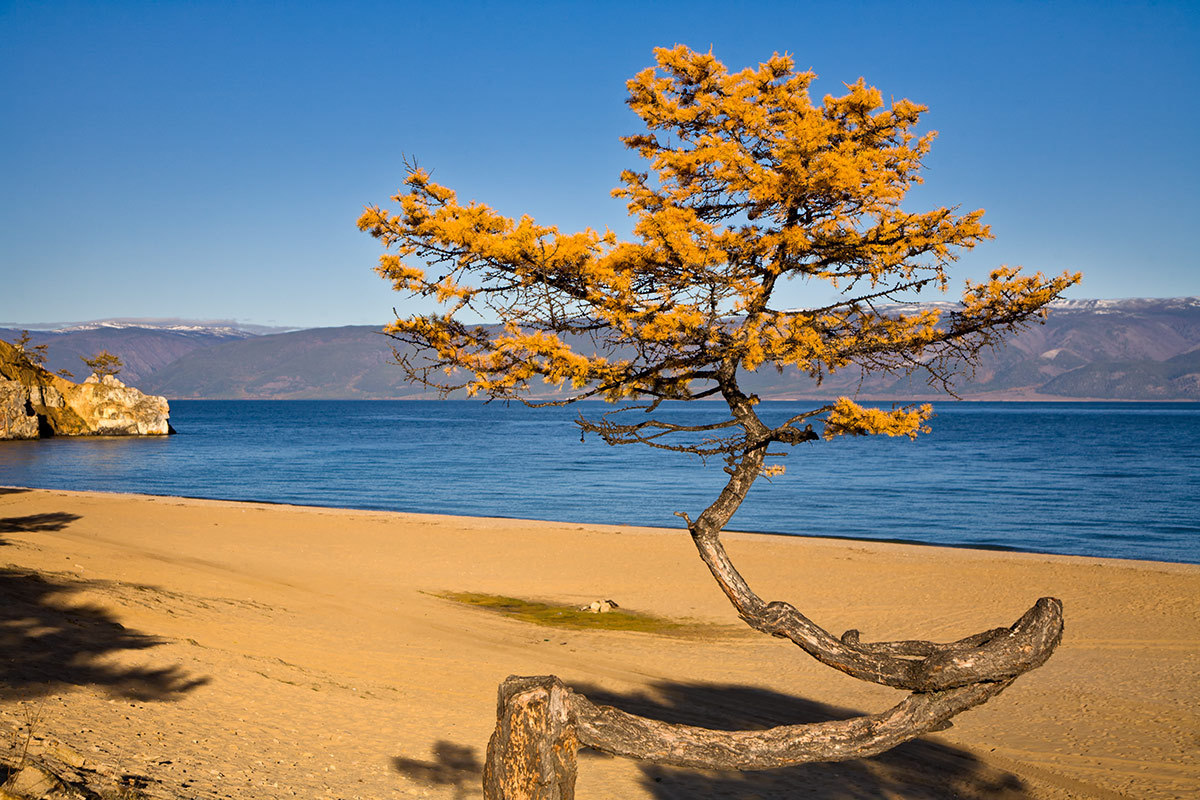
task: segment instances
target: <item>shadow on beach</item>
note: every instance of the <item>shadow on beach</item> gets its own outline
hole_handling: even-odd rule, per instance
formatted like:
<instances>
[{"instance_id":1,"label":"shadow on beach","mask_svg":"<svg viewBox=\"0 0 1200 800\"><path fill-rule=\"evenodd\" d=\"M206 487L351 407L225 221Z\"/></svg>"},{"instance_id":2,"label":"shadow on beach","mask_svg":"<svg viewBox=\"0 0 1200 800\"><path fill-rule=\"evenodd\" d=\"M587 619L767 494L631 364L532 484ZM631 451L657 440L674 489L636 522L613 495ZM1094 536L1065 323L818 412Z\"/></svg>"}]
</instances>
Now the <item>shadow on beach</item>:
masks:
<instances>
[{"instance_id":1,"label":"shadow on beach","mask_svg":"<svg viewBox=\"0 0 1200 800\"><path fill-rule=\"evenodd\" d=\"M437 786L453 787L455 800L464 800L469 797L482 795L481 783L483 766L478 755L476 748L443 740L434 744L432 751L433 758L429 761L400 757L392 758L393 770L416 781Z\"/></svg>"},{"instance_id":2,"label":"shadow on beach","mask_svg":"<svg viewBox=\"0 0 1200 800\"><path fill-rule=\"evenodd\" d=\"M62 530L75 521L81 519L79 515L63 512L51 512L31 515L0 518L0 533L54 531ZM5 544L4 540L0 539L0 545Z\"/></svg>"},{"instance_id":3,"label":"shadow on beach","mask_svg":"<svg viewBox=\"0 0 1200 800\"><path fill-rule=\"evenodd\" d=\"M1019 777L986 764L968 751L920 738L875 757L834 763L817 763L757 772L704 771L638 763L647 795L658 800L741 800L748 797L769 800L802 797L818 800L865 800L869 798L894 797L909 800L1030 800L1033 796ZM848 718L863 713L754 687L731 685L690 685L662 681L654 686L654 695L614 693L584 685L572 687L593 701L666 722L695 725L722 730L744 730ZM481 796L481 749L440 740L434 747L431 761L393 758L395 771L426 784L454 787L456 800ZM584 748L580 753L579 787L582 792L589 779L588 760L613 758ZM585 790L595 794L601 787L589 786Z\"/></svg>"},{"instance_id":4,"label":"shadow on beach","mask_svg":"<svg viewBox=\"0 0 1200 800\"><path fill-rule=\"evenodd\" d=\"M840 762L806 764L787 768L754 772L703 771L639 763L650 797L674 800L693 797L714 798L790 798L799 796L829 800L849 800L853 798L903 797L907 800L949 800L955 798L1019 800L1032 797L1018 776L991 767L966 750L919 738L874 757ZM575 687L592 701L670 723L687 724L722 730L748 730L849 718L865 713L759 688L734 685L694 685L662 681L654 686L654 697L643 694L618 694L585 686Z\"/></svg>"},{"instance_id":5,"label":"shadow on beach","mask_svg":"<svg viewBox=\"0 0 1200 800\"><path fill-rule=\"evenodd\" d=\"M123 627L108 610L96 605L70 602L72 595L88 587L88 583L68 576L51 576L9 565L0 569L0 700L21 700L51 693L62 687L89 686L101 687L114 696L146 701L176 699L184 693L208 682L205 678L191 678L177 666L160 668L126 667L110 663L110 657L125 651L145 650L164 643L163 639ZM72 513L57 512L0 518L0 533L60 531L81 517ZM10 544L0 536L0 546Z\"/></svg>"}]
</instances>

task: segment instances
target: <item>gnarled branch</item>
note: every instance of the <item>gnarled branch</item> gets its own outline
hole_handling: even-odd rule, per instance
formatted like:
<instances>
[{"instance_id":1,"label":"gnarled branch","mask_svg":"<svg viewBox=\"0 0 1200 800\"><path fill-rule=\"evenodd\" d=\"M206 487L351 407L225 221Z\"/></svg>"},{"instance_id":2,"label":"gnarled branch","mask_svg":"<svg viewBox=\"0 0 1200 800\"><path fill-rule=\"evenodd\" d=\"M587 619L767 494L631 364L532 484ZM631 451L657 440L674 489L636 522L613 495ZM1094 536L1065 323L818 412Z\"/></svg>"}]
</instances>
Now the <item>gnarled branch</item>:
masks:
<instances>
[{"instance_id":1,"label":"gnarled branch","mask_svg":"<svg viewBox=\"0 0 1200 800\"><path fill-rule=\"evenodd\" d=\"M741 618L754 629L791 641L817 660L862 680L914 691L938 691L984 681L1004 681L1043 664L1060 642L1063 628L1061 601L1044 596L1008 629L994 629L946 644L923 641L861 643L855 630L838 639L785 602L765 602L751 588L733 564L719 537L720 530L728 523L762 469L766 449L761 447L748 450L736 463L727 484L718 499L688 526L699 554Z\"/></svg>"},{"instance_id":2,"label":"gnarled branch","mask_svg":"<svg viewBox=\"0 0 1200 800\"><path fill-rule=\"evenodd\" d=\"M781 726L759 731L721 731L648 719L607 706L596 706L580 694L571 694L571 707L576 719L579 743L610 753L675 766L711 769L761 770L819 761L838 761L873 756L921 735L948 727L950 718L995 696L1009 685L1012 679L993 683L985 682L932 693L914 692L888 711L844 720Z\"/></svg>"},{"instance_id":3,"label":"gnarled branch","mask_svg":"<svg viewBox=\"0 0 1200 800\"><path fill-rule=\"evenodd\" d=\"M873 756L923 734L948 728L952 717L987 700L1004 690L1013 681L986 682L935 692L913 692L888 711L842 720L781 726L755 731L726 731L664 722L635 715L610 706L598 705L568 688L556 676L510 677L499 687L497 726L489 742L483 787L487 800L570 800L574 795L576 750L583 745L608 753L673 766L712 769L763 770L813 762L839 761Z\"/></svg>"}]
</instances>

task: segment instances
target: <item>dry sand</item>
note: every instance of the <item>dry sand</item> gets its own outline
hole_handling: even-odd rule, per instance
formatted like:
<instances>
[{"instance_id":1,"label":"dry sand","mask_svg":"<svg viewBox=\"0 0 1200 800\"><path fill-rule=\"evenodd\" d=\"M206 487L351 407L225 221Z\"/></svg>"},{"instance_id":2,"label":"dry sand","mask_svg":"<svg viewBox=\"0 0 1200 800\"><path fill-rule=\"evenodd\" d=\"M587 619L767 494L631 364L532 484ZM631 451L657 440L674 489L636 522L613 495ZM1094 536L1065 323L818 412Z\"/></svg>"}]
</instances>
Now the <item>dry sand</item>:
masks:
<instances>
[{"instance_id":1,"label":"dry sand","mask_svg":"<svg viewBox=\"0 0 1200 800\"><path fill-rule=\"evenodd\" d=\"M0 489L0 597L0 752L22 738L9 734L40 713L34 749L62 742L93 767L145 776L161 796L207 798L479 798L479 761L494 722L495 687L508 674L555 674L598 699L668 719L711 725L764 726L882 710L900 698L896 691L861 683L814 662L791 644L743 630L681 531L294 507L59 491ZM1200 678L1200 567L733 533L727 547L762 596L791 601L835 633L854 626L868 639L920 637L946 640L1014 621L1038 596L1052 594L1064 600L1068 631L1055 657L986 705L959 717L954 728L872 759L742 775L674 769L583 753L577 794L581 798L1188 798L1200 796ZM442 591L485 592L575 604L612 597L625 608L715 623L708 635L687 637L540 627L434 597Z\"/></svg>"}]
</instances>

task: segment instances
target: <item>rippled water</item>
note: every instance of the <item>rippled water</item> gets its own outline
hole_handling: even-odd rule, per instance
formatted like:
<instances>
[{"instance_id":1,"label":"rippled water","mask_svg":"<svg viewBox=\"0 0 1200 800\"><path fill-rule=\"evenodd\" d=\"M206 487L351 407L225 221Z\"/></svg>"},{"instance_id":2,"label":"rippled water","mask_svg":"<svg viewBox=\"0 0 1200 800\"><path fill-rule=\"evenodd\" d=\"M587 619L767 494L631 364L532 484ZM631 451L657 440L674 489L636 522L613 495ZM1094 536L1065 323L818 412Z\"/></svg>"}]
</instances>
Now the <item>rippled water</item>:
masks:
<instances>
[{"instance_id":1,"label":"rippled water","mask_svg":"<svg viewBox=\"0 0 1200 800\"><path fill-rule=\"evenodd\" d=\"M171 421L180 434L163 438L58 439L0 443L0 484L249 500L360 508L680 527L675 510L698 514L724 483L720 463L630 446L612 449L592 437L581 445L573 409L540 409L456 401L173 401ZM865 438L803 444L792 449L787 475L757 484L730 527L738 530L875 539L1200 563L1200 404L1062 403L937 403L933 433L916 441ZM668 410L677 421L713 418L722 411L716 404L692 403ZM781 402L759 406L765 418L781 420L808 406ZM585 414L606 410L599 404L584 408Z\"/></svg>"}]
</instances>

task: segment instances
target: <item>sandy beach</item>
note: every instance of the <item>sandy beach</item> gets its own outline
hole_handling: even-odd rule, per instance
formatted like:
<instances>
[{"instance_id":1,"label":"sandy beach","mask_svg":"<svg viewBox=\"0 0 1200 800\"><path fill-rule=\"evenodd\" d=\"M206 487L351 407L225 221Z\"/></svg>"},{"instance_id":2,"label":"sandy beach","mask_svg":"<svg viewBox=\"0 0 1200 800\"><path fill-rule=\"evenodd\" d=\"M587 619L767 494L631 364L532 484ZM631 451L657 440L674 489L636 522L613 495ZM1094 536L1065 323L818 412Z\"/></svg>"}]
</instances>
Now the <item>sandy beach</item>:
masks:
<instances>
[{"instance_id":1,"label":"sandy beach","mask_svg":"<svg viewBox=\"0 0 1200 800\"><path fill-rule=\"evenodd\" d=\"M745 630L709 576L684 532L626 527L357 511L0 487L0 756L22 748L141 786L150 798L480 798L479 769L494 717L496 685L509 674L553 674L597 700L664 719L718 727L754 727L835 718L882 710L900 699L897 691L856 681L811 660L791 644ZM857 627L866 639L953 638L1012 622L1042 594L1064 601L1067 631L1055 657L987 704L957 718L955 727L872 759L742 774L677 769L582 753L577 797L583 798L1186 798L1200 793L1200 566L744 534L728 534L727 549L762 597L788 600L834 633ZM484 593L575 605L610 597L626 609L682 622L678 631L577 630L538 625L439 597L446 592Z\"/></svg>"}]
</instances>

